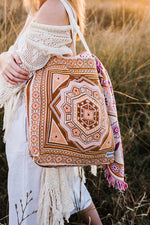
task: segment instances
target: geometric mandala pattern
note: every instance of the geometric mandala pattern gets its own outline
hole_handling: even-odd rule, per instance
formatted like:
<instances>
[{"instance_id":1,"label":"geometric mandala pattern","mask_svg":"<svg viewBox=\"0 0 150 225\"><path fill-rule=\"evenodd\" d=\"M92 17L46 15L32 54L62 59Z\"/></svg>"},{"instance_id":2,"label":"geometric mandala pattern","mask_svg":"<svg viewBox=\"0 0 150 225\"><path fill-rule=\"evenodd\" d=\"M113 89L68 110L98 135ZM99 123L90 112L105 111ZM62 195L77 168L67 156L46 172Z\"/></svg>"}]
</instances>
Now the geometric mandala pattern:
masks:
<instances>
[{"instance_id":1,"label":"geometric mandala pattern","mask_svg":"<svg viewBox=\"0 0 150 225\"><path fill-rule=\"evenodd\" d=\"M56 108L59 108L61 116L60 119L60 125L66 130L68 134L68 138L74 142L82 151L86 151L90 150L96 146L94 145L101 145L105 137L108 132L108 125L106 108L104 107L105 101L104 97L97 86L89 84L89 82L86 82L84 78L81 78L78 82L74 81L70 82L68 87L65 88L60 91L61 100Z\"/></svg>"}]
</instances>

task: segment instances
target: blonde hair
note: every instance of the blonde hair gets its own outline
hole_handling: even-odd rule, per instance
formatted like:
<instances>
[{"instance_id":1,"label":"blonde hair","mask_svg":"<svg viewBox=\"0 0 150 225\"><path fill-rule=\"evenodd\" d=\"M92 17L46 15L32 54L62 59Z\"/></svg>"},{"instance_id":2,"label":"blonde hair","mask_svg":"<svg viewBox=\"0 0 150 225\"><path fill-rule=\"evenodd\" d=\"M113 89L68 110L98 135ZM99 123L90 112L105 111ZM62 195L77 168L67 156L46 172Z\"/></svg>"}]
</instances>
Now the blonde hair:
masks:
<instances>
[{"instance_id":1,"label":"blonde hair","mask_svg":"<svg viewBox=\"0 0 150 225\"><path fill-rule=\"evenodd\" d=\"M78 24L80 27L81 32L84 33L85 21L85 0L68 0L71 5L72 5L75 10L77 14L78 22ZM25 7L28 13L30 10L33 13L39 10L39 9L42 5L43 3L47 1L48 0L23 0L24 2Z\"/></svg>"}]
</instances>

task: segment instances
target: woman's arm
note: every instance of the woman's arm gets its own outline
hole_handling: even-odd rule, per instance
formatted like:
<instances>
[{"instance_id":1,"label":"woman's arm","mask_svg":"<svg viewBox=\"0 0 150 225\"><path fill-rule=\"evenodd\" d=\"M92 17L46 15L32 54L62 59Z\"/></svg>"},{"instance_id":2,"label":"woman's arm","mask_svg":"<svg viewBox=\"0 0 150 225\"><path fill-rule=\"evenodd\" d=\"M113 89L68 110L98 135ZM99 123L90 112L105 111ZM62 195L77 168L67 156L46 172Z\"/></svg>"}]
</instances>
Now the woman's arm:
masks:
<instances>
[{"instance_id":1,"label":"woman's arm","mask_svg":"<svg viewBox=\"0 0 150 225\"><path fill-rule=\"evenodd\" d=\"M12 45L7 52L2 52L4 53L0 54L0 70L1 74L5 79L8 82L14 85L18 84L16 83L19 82L23 82L27 80L28 78L29 72L21 68L20 66L22 63L22 62L18 54L14 53L14 45ZM29 14L26 20L25 24L22 29L18 37L23 34L29 25L32 19L32 18Z\"/></svg>"},{"instance_id":2,"label":"woman's arm","mask_svg":"<svg viewBox=\"0 0 150 225\"><path fill-rule=\"evenodd\" d=\"M69 20L68 15L65 8L64 7L60 0L47 0L42 6L36 14L34 21L43 24L60 26L69 25Z\"/></svg>"}]
</instances>

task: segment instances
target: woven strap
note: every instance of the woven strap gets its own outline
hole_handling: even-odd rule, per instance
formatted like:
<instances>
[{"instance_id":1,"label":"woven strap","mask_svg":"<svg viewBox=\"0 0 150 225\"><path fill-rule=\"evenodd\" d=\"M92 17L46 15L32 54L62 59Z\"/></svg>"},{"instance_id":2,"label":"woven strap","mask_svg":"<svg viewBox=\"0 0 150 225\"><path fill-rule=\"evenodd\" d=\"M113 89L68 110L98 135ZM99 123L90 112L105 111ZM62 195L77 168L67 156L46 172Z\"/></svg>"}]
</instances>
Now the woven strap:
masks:
<instances>
[{"instance_id":1,"label":"woven strap","mask_svg":"<svg viewBox=\"0 0 150 225\"><path fill-rule=\"evenodd\" d=\"M76 20L74 18L72 11L68 2L66 1L68 0L60 0L64 6L69 16L70 20L70 21L74 29L75 29L79 36L84 46L87 51L87 53L88 51L90 55L92 55L86 42L80 30L78 25L77 24Z\"/></svg>"}]
</instances>

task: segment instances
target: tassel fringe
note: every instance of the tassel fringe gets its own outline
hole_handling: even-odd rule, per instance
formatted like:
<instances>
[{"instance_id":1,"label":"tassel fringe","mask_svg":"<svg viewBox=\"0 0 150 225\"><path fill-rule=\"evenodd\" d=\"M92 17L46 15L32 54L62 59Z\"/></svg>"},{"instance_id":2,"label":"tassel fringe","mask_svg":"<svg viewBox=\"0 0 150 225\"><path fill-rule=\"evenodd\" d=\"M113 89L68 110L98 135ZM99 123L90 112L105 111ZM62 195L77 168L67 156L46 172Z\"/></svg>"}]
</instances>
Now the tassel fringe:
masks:
<instances>
[{"instance_id":1,"label":"tassel fringe","mask_svg":"<svg viewBox=\"0 0 150 225\"><path fill-rule=\"evenodd\" d=\"M97 176L97 166L96 165L92 165L91 168L91 173L95 176Z\"/></svg>"},{"instance_id":2,"label":"tassel fringe","mask_svg":"<svg viewBox=\"0 0 150 225\"><path fill-rule=\"evenodd\" d=\"M104 165L104 173L105 177L109 184L109 185L114 187L114 188L119 190L120 191L125 191L128 186L126 182L125 184L125 182L114 178L110 171L108 167L108 165Z\"/></svg>"},{"instance_id":3,"label":"tassel fringe","mask_svg":"<svg viewBox=\"0 0 150 225\"><path fill-rule=\"evenodd\" d=\"M64 225L64 218L67 222L69 221L70 213L74 208L74 205L70 194L69 183L68 178L67 180L68 174L71 180L75 179L74 178L74 170L71 168L70 170L66 170L66 168L44 168L42 173L41 184L41 189L40 191L39 202L38 219L41 225ZM70 176L68 173L71 173Z\"/></svg>"},{"instance_id":4,"label":"tassel fringe","mask_svg":"<svg viewBox=\"0 0 150 225\"><path fill-rule=\"evenodd\" d=\"M84 182L82 183L86 183L86 179L85 175L84 168L80 167L78 167L78 174L81 180L82 181Z\"/></svg>"}]
</instances>

